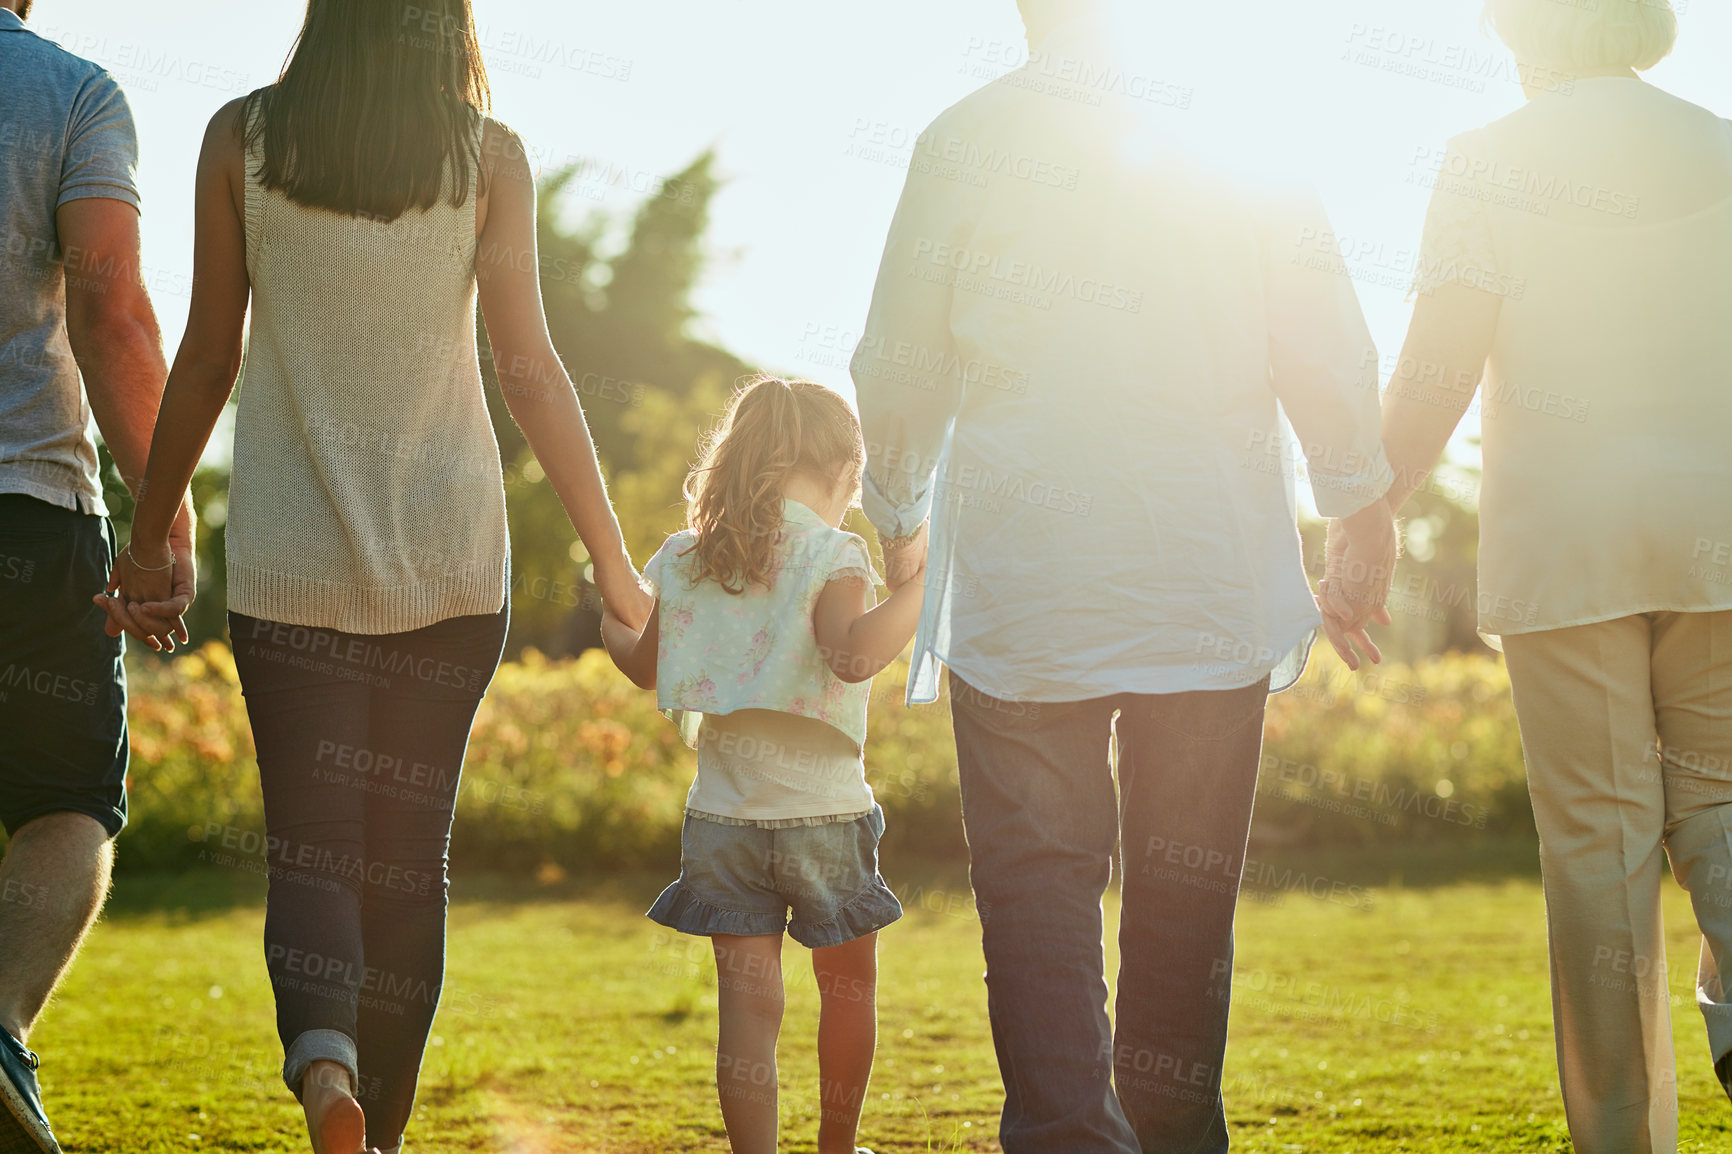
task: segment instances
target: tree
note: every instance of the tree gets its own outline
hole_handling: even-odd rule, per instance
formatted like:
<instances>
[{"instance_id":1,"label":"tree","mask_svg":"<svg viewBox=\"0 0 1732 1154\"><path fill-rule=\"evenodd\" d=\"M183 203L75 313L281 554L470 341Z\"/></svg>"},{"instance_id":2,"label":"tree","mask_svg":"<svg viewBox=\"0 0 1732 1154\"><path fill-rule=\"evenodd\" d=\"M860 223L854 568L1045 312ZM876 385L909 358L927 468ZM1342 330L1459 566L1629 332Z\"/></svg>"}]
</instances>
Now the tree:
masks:
<instances>
[{"instance_id":1,"label":"tree","mask_svg":"<svg viewBox=\"0 0 1732 1154\"><path fill-rule=\"evenodd\" d=\"M717 189L713 153L706 152L651 193L636 211L625 248L609 259L598 253L609 220L598 213L572 227L561 221L561 209L581 169L565 168L541 182L537 232L544 304L555 349L577 389L634 558L641 565L669 532L683 523L680 491L699 436L724 402L734 382L752 370L738 356L689 336L692 293L702 273L710 202ZM556 497L503 404L481 326L484 376L505 470L511 529L514 603L509 652L531 645L556 655L599 645L599 618L585 571L587 560Z\"/></svg>"}]
</instances>

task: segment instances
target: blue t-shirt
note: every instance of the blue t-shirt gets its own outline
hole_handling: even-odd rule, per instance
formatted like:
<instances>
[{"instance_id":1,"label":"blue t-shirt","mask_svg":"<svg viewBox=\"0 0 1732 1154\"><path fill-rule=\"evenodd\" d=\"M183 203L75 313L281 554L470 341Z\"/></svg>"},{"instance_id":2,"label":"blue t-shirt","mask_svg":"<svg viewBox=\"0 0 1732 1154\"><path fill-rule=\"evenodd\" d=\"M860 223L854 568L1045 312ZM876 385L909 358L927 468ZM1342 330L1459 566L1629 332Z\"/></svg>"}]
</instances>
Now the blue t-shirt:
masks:
<instances>
[{"instance_id":1,"label":"blue t-shirt","mask_svg":"<svg viewBox=\"0 0 1732 1154\"><path fill-rule=\"evenodd\" d=\"M740 594L730 594L715 580L692 581L694 534L689 530L673 535L644 568L645 583L659 599L658 706L680 722L685 739L695 747L700 714L722 715L749 709L768 709L819 720L841 731L858 746L865 746L870 680L850 685L837 678L819 650L813 619L814 606L827 581L848 575L873 580L869 551L860 537L832 527L801 503L785 500L783 530L777 544L777 564L769 586L752 585Z\"/></svg>"},{"instance_id":2,"label":"blue t-shirt","mask_svg":"<svg viewBox=\"0 0 1732 1154\"><path fill-rule=\"evenodd\" d=\"M0 284L0 493L26 494L63 508L105 516L92 419L65 325L67 278L90 272L87 253L62 250L55 214L64 203L83 198L110 198L139 207L136 177L138 146L132 114L120 86L105 70L28 31L15 12L0 10Z\"/></svg>"}]
</instances>

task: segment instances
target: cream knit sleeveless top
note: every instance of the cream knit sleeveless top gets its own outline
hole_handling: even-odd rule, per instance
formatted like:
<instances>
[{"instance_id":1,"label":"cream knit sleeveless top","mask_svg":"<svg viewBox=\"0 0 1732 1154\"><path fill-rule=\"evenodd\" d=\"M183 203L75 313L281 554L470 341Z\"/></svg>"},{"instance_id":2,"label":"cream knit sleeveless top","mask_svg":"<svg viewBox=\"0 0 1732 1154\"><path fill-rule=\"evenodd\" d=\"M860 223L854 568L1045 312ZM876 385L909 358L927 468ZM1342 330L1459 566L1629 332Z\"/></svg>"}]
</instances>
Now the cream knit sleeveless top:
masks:
<instances>
[{"instance_id":1,"label":"cream knit sleeveless top","mask_svg":"<svg viewBox=\"0 0 1732 1154\"><path fill-rule=\"evenodd\" d=\"M280 622L367 634L406 632L457 616L497 613L505 601L508 561L507 521L499 453L485 401L476 347L476 166L462 207L441 202L387 223L304 207L257 183L260 141L247 156L244 245L253 298L236 423L227 535L228 607L238 613Z\"/></svg>"}]
</instances>

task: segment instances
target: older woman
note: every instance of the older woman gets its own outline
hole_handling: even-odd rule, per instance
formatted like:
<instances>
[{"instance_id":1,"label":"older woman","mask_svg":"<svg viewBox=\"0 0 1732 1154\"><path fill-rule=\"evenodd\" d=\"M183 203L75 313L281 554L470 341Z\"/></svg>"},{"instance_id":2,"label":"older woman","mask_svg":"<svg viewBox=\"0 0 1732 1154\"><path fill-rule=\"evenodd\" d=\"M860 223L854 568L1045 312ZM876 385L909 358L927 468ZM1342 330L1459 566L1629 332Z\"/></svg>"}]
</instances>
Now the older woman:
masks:
<instances>
[{"instance_id":1,"label":"older woman","mask_svg":"<svg viewBox=\"0 0 1732 1154\"><path fill-rule=\"evenodd\" d=\"M1637 78L1671 51L1678 27L1669 0L1606 0L1576 7L1549 0L1487 0L1488 21L1515 54L1530 102L1515 114L1451 141L1427 224L1413 325L1385 407L1385 446L1398 479L1388 499L1396 510L1435 463L1477 388L1484 421L1479 607L1482 633L1503 643L1520 722L1543 863L1558 1057L1567 1116L1577 1151L1627 1154L1676 1148L1676 1094L1660 907L1664 851L1692 899L1704 938L1698 996L1723 1084L1732 1065L1732 1013L1720 986L1732 952L1732 385L1732 125Z\"/></svg>"}]
</instances>

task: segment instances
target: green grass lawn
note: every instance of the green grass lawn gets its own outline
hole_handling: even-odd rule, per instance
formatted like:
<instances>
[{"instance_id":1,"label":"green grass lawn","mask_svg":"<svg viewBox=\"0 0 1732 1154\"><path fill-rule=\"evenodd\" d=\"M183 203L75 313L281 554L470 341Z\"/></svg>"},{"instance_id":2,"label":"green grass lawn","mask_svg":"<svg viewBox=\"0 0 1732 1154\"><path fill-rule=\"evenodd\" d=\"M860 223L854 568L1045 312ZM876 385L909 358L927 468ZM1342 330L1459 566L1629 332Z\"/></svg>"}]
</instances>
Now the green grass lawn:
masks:
<instances>
[{"instance_id":1,"label":"green grass lawn","mask_svg":"<svg viewBox=\"0 0 1732 1154\"><path fill-rule=\"evenodd\" d=\"M1568 1151L1555 1084L1541 894L1519 847L1509 868L1466 870L1466 880L1434 885L1423 862L1393 877L1387 863L1308 862L1309 870L1371 887L1336 903L1283 892L1241 905L1227 1099L1238 1151ZM413 1151L594 1152L726 1151L711 1082L715 989L706 941L671 936L641 917L654 883L528 885L458 877L447 984L408 1145ZM305 1151L298 1110L275 1074L280 1060L260 943L262 913L255 882L205 877L127 880L33 1041L44 1057L45 1091L67 1152ZM940 870L917 881L891 877L910 915L882 936L881 1045L861 1140L879 1151L995 1151L999 1085L987 1028L977 927L965 882ZM1691 987L1696 946L1686 899L1669 881L1667 902L1684 1148L1732 1149L1732 1109L1713 1080ZM789 943L790 991L781 1070L785 1151L815 1149L815 993L803 951Z\"/></svg>"}]
</instances>

